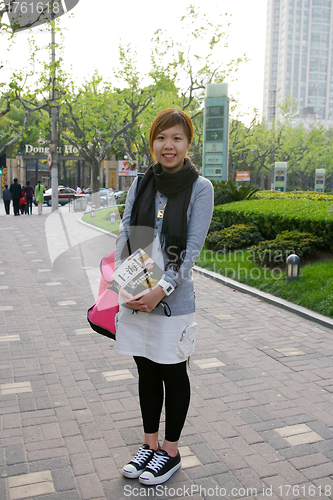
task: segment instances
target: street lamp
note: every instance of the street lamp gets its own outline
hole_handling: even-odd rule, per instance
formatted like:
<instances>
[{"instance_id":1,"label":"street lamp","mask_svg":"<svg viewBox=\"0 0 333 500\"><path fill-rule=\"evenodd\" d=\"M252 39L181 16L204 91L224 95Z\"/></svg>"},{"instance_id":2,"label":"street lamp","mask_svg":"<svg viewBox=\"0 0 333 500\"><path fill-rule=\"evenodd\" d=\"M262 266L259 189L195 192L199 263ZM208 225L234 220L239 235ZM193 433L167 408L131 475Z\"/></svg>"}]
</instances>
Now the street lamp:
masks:
<instances>
[{"instance_id":1,"label":"street lamp","mask_svg":"<svg viewBox=\"0 0 333 500\"><path fill-rule=\"evenodd\" d=\"M296 254L292 254L288 256L286 263L286 280L289 281L294 280L299 278L300 260L300 259Z\"/></svg>"}]
</instances>

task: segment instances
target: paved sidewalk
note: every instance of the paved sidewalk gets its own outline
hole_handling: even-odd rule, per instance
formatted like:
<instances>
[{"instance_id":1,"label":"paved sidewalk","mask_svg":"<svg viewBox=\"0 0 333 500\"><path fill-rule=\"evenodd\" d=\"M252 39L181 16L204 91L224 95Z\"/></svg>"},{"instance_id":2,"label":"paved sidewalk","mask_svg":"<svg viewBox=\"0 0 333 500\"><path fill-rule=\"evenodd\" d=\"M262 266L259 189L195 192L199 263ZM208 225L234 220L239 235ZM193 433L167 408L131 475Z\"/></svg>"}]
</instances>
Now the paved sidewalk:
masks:
<instances>
[{"instance_id":1,"label":"paved sidewalk","mask_svg":"<svg viewBox=\"0 0 333 500\"><path fill-rule=\"evenodd\" d=\"M196 352L191 359L190 375L192 390L191 406L180 444L183 466L164 486L146 488L135 480L122 478L120 470L142 442L141 420L137 392L137 375L133 359L115 353L115 343L89 330L85 311L93 303L99 279L98 265L101 257L114 248L116 239L78 223L79 213L69 213L66 207L51 215L45 210L43 216L4 216L0 206L0 499L67 500L117 500L129 498L234 499L333 499L333 330L201 275L195 273L198 333Z\"/></svg>"}]
</instances>

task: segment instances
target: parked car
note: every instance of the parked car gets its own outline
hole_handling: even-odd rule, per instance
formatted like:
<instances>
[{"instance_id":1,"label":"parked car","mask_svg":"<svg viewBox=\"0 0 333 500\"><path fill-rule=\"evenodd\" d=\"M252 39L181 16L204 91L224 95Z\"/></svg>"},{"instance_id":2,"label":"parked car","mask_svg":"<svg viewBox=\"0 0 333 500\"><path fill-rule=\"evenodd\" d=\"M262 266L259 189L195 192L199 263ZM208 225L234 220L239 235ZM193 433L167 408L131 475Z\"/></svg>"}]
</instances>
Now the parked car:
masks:
<instances>
[{"instance_id":1,"label":"parked car","mask_svg":"<svg viewBox=\"0 0 333 500\"><path fill-rule=\"evenodd\" d=\"M64 205L70 202L71 200L83 197L86 195L81 195L77 193L74 189L68 187L60 186L58 188L58 202L60 205ZM45 190L44 197L44 202L49 206L53 205L52 204L52 188Z\"/></svg>"},{"instance_id":2,"label":"parked car","mask_svg":"<svg viewBox=\"0 0 333 500\"><path fill-rule=\"evenodd\" d=\"M118 191L114 191L113 193L113 196L117 199L121 197L123 195L124 191L120 191L122 190Z\"/></svg>"},{"instance_id":3,"label":"parked car","mask_svg":"<svg viewBox=\"0 0 333 500\"><path fill-rule=\"evenodd\" d=\"M113 199L113 190L111 189L105 188L101 188L99 189L100 201L100 205L103 206L108 206L112 205ZM92 201L92 191L89 187L85 192L87 197L87 201L90 202Z\"/></svg>"}]
</instances>

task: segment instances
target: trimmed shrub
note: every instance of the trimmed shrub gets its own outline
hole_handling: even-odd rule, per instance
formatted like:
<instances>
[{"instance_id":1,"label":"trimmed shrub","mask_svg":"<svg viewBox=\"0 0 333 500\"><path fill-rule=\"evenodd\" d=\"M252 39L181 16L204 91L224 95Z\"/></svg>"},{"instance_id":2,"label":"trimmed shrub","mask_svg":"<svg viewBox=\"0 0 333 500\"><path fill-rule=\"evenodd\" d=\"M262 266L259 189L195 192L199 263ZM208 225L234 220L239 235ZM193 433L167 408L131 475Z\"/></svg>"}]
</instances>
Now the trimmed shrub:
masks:
<instances>
[{"instance_id":1,"label":"trimmed shrub","mask_svg":"<svg viewBox=\"0 0 333 500\"><path fill-rule=\"evenodd\" d=\"M287 257L291 254L296 254L301 258L308 258L316 253L318 249L322 248L323 244L323 239L314 235L311 233L295 231L283 231L273 240L268 240L262 241L258 244L251 247L250 249L253 254L253 260L259 264L264 264L268 266L285 264Z\"/></svg>"},{"instance_id":2,"label":"trimmed shrub","mask_svg":"<svg viewBox=\"0 0 333 500\"><path fill-rule=\"evenodd\" d=\"M316 192L312 191L303 191L289 192L285 193L280 191L260 191L255 194L253 198L274 199L306 199L318 201L329 201L333 204L333 196L332 194Z\"/></svg>"},{"instance_id":3,"label":"trimmed shrub","mask_svg":"<svg viewBox=\"0 0 333 500\"><path fill-rule=\"evenodd\" d=\"M246 248L263 240L263 238L256 227L253 225L249 225L239 224L223 229L219 231L211 232L207 235L206 241L206 245L208 249L216 251L225 251Z\"/></svg>"},{"instance_id":4,"label":"trimmed shrub","mask_svg":"<svg viewBox=\"0 0 333 500\"><path fill-rule=\"evenodd\" d=\"M125 208L125 205L118 205L117 207L119 214L119 215L122 220L124 212Z\"/></svg>"},{"instance_id":5,"label":"trimmed shrub","mask_svg":"<svg viewBox=\"0 0 333 500\"><path fill-rule=\"evenodd\" d=\"M292 231L295 230L302 232L310 232L323 239L323 249L328 249L333 250L333 221L332 202L323 200L319 201L304 199L292 199L287 197L282 199L261 199L237 202L219 206L214 208L214 216L220 219L222 224L226 227L236 224L254 224L265 239L270 240L274 239L277 235L286 230Z\"/></svg>"},{"instance_id":6,"label":"trimmed shrub","mask_svg":"<svg viewBox=\"0 0 333 500\"><path fill-rule=\"evenodd\" d=\"M213 216L211 222L208 233L212 233L215 232L220 231L226 227L224 225L220 218L216 217Z\"/></svg>"}]
</instances>

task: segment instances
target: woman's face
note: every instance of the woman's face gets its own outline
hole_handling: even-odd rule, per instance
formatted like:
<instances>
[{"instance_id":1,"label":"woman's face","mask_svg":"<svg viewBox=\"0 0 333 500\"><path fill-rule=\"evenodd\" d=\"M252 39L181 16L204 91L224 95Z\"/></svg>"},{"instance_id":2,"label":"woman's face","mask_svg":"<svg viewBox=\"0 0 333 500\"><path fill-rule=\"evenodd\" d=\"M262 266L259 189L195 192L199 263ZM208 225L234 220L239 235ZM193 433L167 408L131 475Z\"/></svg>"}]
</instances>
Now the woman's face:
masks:
<instances>
[{"instance_id":1,"label":"woman's face","mask_svg":"<svg viewBox=\"0 0 333 500\"><path fill-rule=\"evenodd\" d=\"M176 125L159 133L153 143L153 151L157 161L161 164L162 170L167 172L174 173L180 170L184 164L183 160L190 146L187 136L182 125Z\"/></svg>"}]
</instances>

